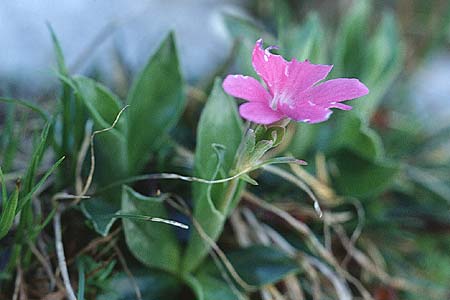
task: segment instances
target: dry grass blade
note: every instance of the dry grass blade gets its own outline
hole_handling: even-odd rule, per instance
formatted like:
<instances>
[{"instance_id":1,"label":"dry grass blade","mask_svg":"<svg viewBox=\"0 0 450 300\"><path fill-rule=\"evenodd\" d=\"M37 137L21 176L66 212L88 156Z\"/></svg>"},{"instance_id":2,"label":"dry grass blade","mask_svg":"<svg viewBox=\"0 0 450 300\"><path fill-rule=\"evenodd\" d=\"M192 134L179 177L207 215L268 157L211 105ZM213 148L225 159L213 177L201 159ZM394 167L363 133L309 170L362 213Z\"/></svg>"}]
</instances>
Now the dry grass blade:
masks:
<instances>
[{"instance_id":1,"label":"dry grass blade","mask_svg":"<svg viewBox=\"0 0 450 300\"><path fill-rule=\"evenodd\" d=\"M43 267L49 279L49 291L53 290L56 284L56 278L52 270L51 261L47 260L45 256L41 254L39 250L36 247L31 241L28 241L28 245L33 254L34 254Z\"/></svg>"},{"instance_id":2,"label":"dry grass blade","mask_svg":"<svg viewBox=\"0 0 450 300\"><path fill-rule=\"evenodd\" d=\"M67 267L62 240L61 219L61 210L58 208L53 218L55 241L56 252L58 260L58 264L60 269L66 291L66 294L69 300L77 300L73 289L71 285L69 274Z\"/></svg>"},{"instance_id":3,"label":"dry grass blade","mask_svg":"<svg viewBox=\"0 0 450 300\"><path fill-rule=\"evenodd\" d=\"M355 286L364 299L369 300L373 300L373 298L360 282L346 270L341 267L331 252L323 246L307 225L293 217L288 213L248 192L244 192L244 197L246 200L262 208L273 213L281 218L290 225L294 229L305 237L309 243L310 248L320 256L328 263L334 267L338 273Z\"/></svg>"},{"instance_id":4,"label":"dry grass blade","mask_svg":"<svg viewBox=\"0 0 450 300\"><path fill-rule=\"evenodd\" d=\"M320 207L319 201L311 190L306 183L299 179L299 178L284 170L274 166L268 165L263 167L263 169L284 179L294 184L307 193L309 197L313 200L314 204L314 208L319 216L320 217L322 217L323 213Z\"/></svg>"},{"instance_id":5,"label":"dry grass blade","mask_svg":"<svg viewBox=\"0 0 450 300\"><path fill-rule=\"evenodd\" d=\"M253 291L258 288L249 284L242 279L224 253L216 243L209 237L200 224L193 216L184 200L177 196L173 196L177 201L176 203L171 199L167 199L168 203L191 218L192 223L202 239L206 242L217 255L222 263L233 278L244 290L249 291Z\"/></svg>"},{"instance_id":6,"label":"dry grass blade","mask_svg":"<svg viewBox=\"0 0 450 300\"><path fill-rule=\"evenodd\" d=\"M294 275L289 275L284 279L284 283L286 286L288 298L294 300L305 300L305 296L301 286L296 276Z\"/></svg>"},{"instance_id":7,"label":"dry grass blade","mask_svg":"<svg viewBox=\"0 0 450 300\"><path fill-rule=\"evenodd\" d=\"M353 298L350 291L349 290L344 281L340 278L325 264L321 262L317 259L311 256L305 255L306 259L310 262L310 264L317 268L323 275L327 277L334 287L337 294L340 300L352 300Z\"/></svg>"},{"instance_id":8,"label":"dry grass blade","mask_svg":"<svg viewBox=\"0 0 450 300\"><path fill-rule=\"evenodd\" d=\"M318 195L320 199L325 201L329 204L336 204L339 200L334 191L329 186L322 182L302 168L301 166L293 164L289 164L292 171L297 177L303 181Z\"/></svg>"},{"instance_id":9,"label":"dry grass blade","mask_svg":"<svg viewBox=\"0 0 450 300\"><path fill-rule=\"evenodd\" d=\"M368 256L354 246L351 241L346 234L345 231L341 225L336 225L332 227L336 233L341 241L342 245L346 248L347 251L355 260L359 264L366 270L379 279L384 283L397 289L404 290L417 290L417 288L413 285L404 279L400 278L394 278L384 271L383 268L377 265L370 260Z\"/></svg>"}]
</instances>

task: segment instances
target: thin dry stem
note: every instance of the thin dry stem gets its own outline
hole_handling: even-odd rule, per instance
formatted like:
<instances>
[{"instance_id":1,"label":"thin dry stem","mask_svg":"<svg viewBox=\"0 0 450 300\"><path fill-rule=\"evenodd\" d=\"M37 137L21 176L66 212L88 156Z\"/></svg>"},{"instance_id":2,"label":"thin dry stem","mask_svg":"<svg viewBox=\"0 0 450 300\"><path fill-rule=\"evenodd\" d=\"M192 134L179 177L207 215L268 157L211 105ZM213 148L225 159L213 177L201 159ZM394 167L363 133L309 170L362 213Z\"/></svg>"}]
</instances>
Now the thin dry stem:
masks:
<instances>
[{"instance_id":1,"label":"thin dry stem","mask_svg":"<svg viewBox=\"0 0 450 300\"><path fill-rule=\"evenodd\" d=\"M199 234L202 239L214 250L220 259L227 270L233 278L244 290L251 291L255 290L257 288L254 286L249 284L242 279L226 256L217 244L208 235L204 230L200 224L193 216L188 207L180 197L174 197L179 203L174 202L169 199L168 198L168 202L174 207L178 209L190 217L195 228Z\"/></svg>"},{"instance_id":2,"label":"thin dry stem","mask_svg":"<svg viewBox=\"0 0 450 300\"><path fill-rule=\"evenodd\" d=\"M142 295L138 285L135 278L131 272L121 251L117 245L114 245L114 249L117 256L122 267L129 278L130 282L132 285L136 295L137 300L142 300Z\"/></svg>"},{"instance_id":3,"label":"thin dry stem","mask_svg":"<svg viewBox=\"0 0 450 300\"><path fill-rule=\"evenodd\" d=\"M88 122L85 128L85 133L84 138L77 156L77 160L75 172L75 190L77 195L81 195L82 194L83 186L81 174L82 172L82 168L87 152L89 148L92 129L92 122Z\"/></svg>"},{"instance_id":4,"label":"thin dry stem","mask_svg":"<svg viewBox=\"0 0 450 300\"><path fill-rule=\"evenodd\" d=\"M290 167L292 171L297 177L303 181L317 194L320 199L325 201L329 204L335 204L337 201L337 197L334 191L324 183L306 171L305 169L298 165L290 164Z\"/></svg>"},{"instance_id":5,"label":"thin dry stem","mask_svg":"<svg viewBox=\"0 0 450 300\"><path fill-rule=\"evenodd\" d=\"M53 270L52 266L50 261L46 259L46 257L40 253L40 252L36 247L31 241L28 241L28 245L33 254L34 254L43 267L49 279L49 289L51 292L54 288L56 284L56 278L52 270Z\"/></svg>"},{"instance_id":6,"label":"thin dry stem","mask_svg":"<svg viewBox=\"0 0 450 300\"><path fill-rule=\"evenodd\" d=\"M55 239L55 245L58 262L59 267L66 291L66 294L69 300L77 300L73 289L71 285L69 274L67 267L62 240L61 221L61 210L58 208L53 218L54 229Z\"/></svg>"},{"instance_id":7,"label":"thin dry stem","mask_svg":"<svg viewBox=\"0 0 450 300\"><path fill-rule=\"evenodd\" d=\"M340 275L347 279L351 283L356 287L365 300L374 300L370 294L359 281L346 270L342 268L336 260L332 253L327 250L319 241L312 232L307 225L292 217L291 215L275 206L264 201L258 197L246 191L244 194L245 199L260 207L273 213L283 219L298 232L307 238L307 240L312 248L311 250L316 251L323 259L334 267Z\"/></svg>"},{"instance_id":8,"label":"thin dry stem","mask_svg":"<svg viewBox=\"0 0 450 300\"><path fill-rule=\"evenodd\" d=\"M296 276L294 275L288 275L284 280L284 282L287 288L287 292L289 299L296 300L305 300L305 296L301 286Z\"/></svg>"},{"instance_id":9,"label":"thin dry stem","mask_svg":"<svg viewBox=\"0 0 450 300\"><path fill-rule=\"evenodd\" d=\"M98 134L100 134L111 130L115 127L119 120L122 113L130 106L128 105L127 105L121 109L117 115L111 126L103 129L94 131L90 137L90 168L89 173L84 186L79 196L84 196L87 192L91 185L94 173L95 167L94 141L94 137Z\"/></svg>"},{"instance_id":10,"label":"thin dry stem","mask_svg":"<svg viewBox=\"0 0 450 300\"><path fill-rule=\"evenodd\" d=\"M309 197L313 200L314 206L314 208L319 216L320 217L322 217L323 213L322 211L318 200L307 184L292 174L280 168L273 166L267 165L269 166L265 166L262 168L273 174L277 175L286 180L294 184L307 193Z\"/></svg>"}]
</instances>

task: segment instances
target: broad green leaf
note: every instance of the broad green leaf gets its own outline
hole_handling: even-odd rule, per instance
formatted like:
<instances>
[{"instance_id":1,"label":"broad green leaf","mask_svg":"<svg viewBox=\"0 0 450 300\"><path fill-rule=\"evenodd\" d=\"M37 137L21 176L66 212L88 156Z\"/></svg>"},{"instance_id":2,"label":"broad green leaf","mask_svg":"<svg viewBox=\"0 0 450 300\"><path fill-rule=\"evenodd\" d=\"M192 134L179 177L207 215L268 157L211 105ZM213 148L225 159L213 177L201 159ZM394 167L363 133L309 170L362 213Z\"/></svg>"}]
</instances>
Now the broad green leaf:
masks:
<instances>
[{"instance_id":1,"label":"broad green leaf","mask_svg":"<svg viewBox=\"0 0 450 300\"><path fill-rule=\"evenodd\" d=\"M293 128L288 128L288 130L295 130L291 141L287 149L286 153L291 153L294 157L301 158L305 156L311 148L313 148L316 143L318 136L319 130L324 126L321 124L308 124L299 122L294 124L293 123Z\"/></svg>"},{"instance_id":2,"label":"broad green leaf","mask_svg":"<svg viewBox=\"0 0 450 300\"><path fill-rule=\"evenodd\" d=\"M132 269L131 271L142 295L142 300L165 300L182 299L182 296L186 296L186 291L183 291L183 282L175 276L158 270L148 269L142 270L137 270ZM125 300L136 299L135 289L129 277L126 273L117 273L112 279L108 288L104 290L102 294L97 297L98 300Z\"/></svg>"},{"instance_id":3,"label":"broad green leaf","mask_svg":"<svg viewBox=\"0 0 450 300\"><path fill-rule=\"evenodd\" d=\"M261 286L279 281L288 275L299 272L298 263L276 248L264 246L252 246L247 248L231 252L227 256L237 272L246 283L255 286Z\"/></svg>"},{"instance_id":4,"label":"broad green leaf","mask_svg":"<svg viewBox=\"0 0 450 300\"><path fill-rule=\"evenodd\" d=\"M225 280L215 264L212 260L208 260L199 270L192 279L195 280L195 284L191 284L191 288L195 291L198 298L203 297L204 300L244 300L248 299L244 293L238 290L234 291L229 285L229 283Z\"/></svg>"},{"instance_id":5,"label":"broad green leaf","mask_svg":"<svg viewBox=\"0 0 450 300\"><path fill-rule=\"evenodd\" d=\"M162 43L158 50L150 59L144 69L134 83L128 97L128 103L130 107L127 112L128 120L128 156L129 170L133 173L142 169L149 158L149 152L157 149L164 141L164 137L168 132L177 122L184 108L185 103L185 99L183 91L183 80L180 72L174 37L171 33Z\"/></svg>"},{"instance_id":6,"label":"broad green leaf","mask_svg":"<svg viewBox=\"0 0 450 300\"><path fill-rule=\"evenodd\" d=\"M358 78L365 63L366 48L367 42L369 18L372 10L370 0L360 0L352 2L353 4L348 13L343 16L341 25L336 36L336 43L334 49L334 57L333 61L334 67L332 75L335 77L356 77Z\"/></svg>"},{"instance_id":7,"label":"broad green leaf","mask_svg":"<svg viewBox=\"0 0 450 300\"><path fill-rule=\"evenodd\" d=\"M373 130L355 113L343 112L339 112L336 116L336 120L333 120L337 125L330 128L332 137L328 141L328 152L336 151L343 148L349 149L363 157L369 160L374 160L382 158L384 155L384 150L380 136Z\"/></svg>"},{"instance_id":8,"label":"broad green leaf","mask_svg":"<svg viewBox=\"0 0 450 300\"><path fill-rule=\"evenodd\" d=\"M259 245L255 245L247 248L237 250L226 253L227 257L234 268L239 275L247 284L258 287L277 282L289 275L300 271L298 264L295 260L289 257L277 248ZM214 296L214 291L209 288L206 284L213 284L224 289L224 296L230 296L231 291L225 287L226 283L219 271L217 267L212 260L208 260L195 275L200 284ZM213 298L204 298L207 299L215 299ZM221 292L217 291L218 295Z\"/></svg>"},{"instance_id":9,"label":"broad green leaf","mask_svg":"<svg viewBox=\"0 0 450 300\"><path fill-rule=\"evenodd\" d=\"M208 298L205 298L205 294L204 290L202 286L197 278L190 274L184 274L183 278L185 282L193 292L195 294L196 300L205 300Z\"/></svg>"},{"instance_id":10,"label":"broad green leaf","mask_svg":"<svg viewBox=\"0 0 450 300\"><path fill-rule=\"evenodd\" d=\"M124 178L128 174L126 138L126 118L123 114L114 128L96 135L94 140L96 160L96 171L95 175L99 178L100 182L104 184ZM76 88L76 95L86 107L90 117L94 122L94 130L99 130L109 128L117 117L120 111L120 100L106 88L100 84L88 78L82 77L75 77L73 81Z\"/></svg>"},{"instance_id":11,"label":"broad green leaf","mask_svg":"<svg viewBox=\"0 0 450 300\"><path fill-rule=\"evenodd\" d=\"M91 117L99 128L107 128L114 122L121 108L121 101L109 89L97 82L89 78L81 76L77 76L72 78L75 87L77 88L76 93L78 97L80 97L89 112ZM116 130L124 131L125 130L119 127L123 124L125 119L123 117L115 128Z\"/></svg>"},{"instance_id":12,"label":"broad green leaf","mask_svg":"<svg viewBox=\"0 0 450 300\"><path fill-rule=\"evenodd\" d=\"M148 266L166 270L175 273L179 271L180 255L180 247L175 234L174 228L170 225L162 223L135 220L124 218L123 223L126 242L130 250L137 259ZM159 197L147 197L140 194L128 187L124 186L122 196L122 206L121 213L128 214L142 215L169 219L163 202L167 196L163 195Z\"/></svg>"},{"instance_id":13,"label":"broad green leaf","mask_svg":"<svg viewBox=\"0 0 450 300\"><path fill-rule=\"evenodd\" d=\"M354 102L355 110L359 112L363 115L369 117L373 114L391 85L400 72L403 66L404 56L404 47L399 32L399 27L392 13L384 12L381 23L374 35L367 45L365 62L364 63L364 69L361 73L360 79L369 87L370 93L362 99Z\"/></svg>"},{"instance_id":14,"label":"broad green leaf","mask_svg":"<svg viewBox=\"0 0 450 300\"><path fill-rule=\"evenodd\" d=\"M380 159L378 160L369 160L358 155L353 152L342 150L333 156L334 163L337 165L338 173L334 178L337 188L339 194L348 196L363 197L372 196L382 192L388 187L392 185L394 177L398 174L398 165L392 162Z\"/></svg>"},{"instance_id":15,"label":"broad green leaf","mask_svg":"<svg viewBox=\"0 0 450 300\"><path fill-rule=\"evenodd\" d=\"M243 135L242 122L237 112L235 100L225 94L221 86L221 81L217 78L212 92L201 115L197 130L197 141L194 164L194 176L207 179L215 179L227 177L233 167L235 155ZM237 192L239 183L235 180L224 184L211 185L195 183L193 185L194 217L206 233L211 239L216 240L221 233L225 219L225 215L231 204L230 198ZM183 271L188 272L194 269L201 261L208 252L209 247L196 231L193 231L183 261ZM216 145L223 145L224 151L219 150ZM227 189L231 191L227 193Z\"/></svg>"},{"instance_id":16,"label":"broad green leaf","mask_svg":"<svg viewBox=\"0 0 450 300\"><path fill-rule=\"evenodd\" d=\"M286 58L291 58L295 57L297 60L302 61L307 59L314 63L318 64L327 63L325 60L326 54L326 43L325 34L319 17L317 13L311 13L307 15L306 21L302 24L288 27L284 30L287 33L280 37L281 41L280 42L282 46L281 50L285 55Z\"/></svg>"},{"instance_id":17,"label":"broad green leaf","mask_svg":"<svg viewBox=\"0 0 450 300\"><path fill-rule=\"evenodd\" d=\"M87 218L91 221L95 231L104 236L108 234L110 229L114 223L116 219L114 216L120 209L120 199L118 199L117 194L121 192L116 189L113 193L109 193L101 196L83 200L81 203L81 207L82 211Z\"/></svg>"}]
</instances>

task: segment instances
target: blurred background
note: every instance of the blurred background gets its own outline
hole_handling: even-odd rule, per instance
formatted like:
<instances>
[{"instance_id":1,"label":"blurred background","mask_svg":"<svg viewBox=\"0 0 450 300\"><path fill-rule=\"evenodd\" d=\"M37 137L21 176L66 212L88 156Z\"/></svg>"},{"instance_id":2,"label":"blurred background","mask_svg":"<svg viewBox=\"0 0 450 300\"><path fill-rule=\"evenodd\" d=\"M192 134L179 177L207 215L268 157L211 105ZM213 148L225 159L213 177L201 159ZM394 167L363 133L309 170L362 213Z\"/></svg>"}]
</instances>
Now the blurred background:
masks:
<instances>
[{"instance_id":1,"label":"blurred background","mask_svg":"<svg viewBox=\"0 0 450 300\"><path fill-rule=\"evenodd\" d=\"M373 1L343 0L234 0L199 0L195 1L167 0L131 1L69 0L61 2L51 0L3 1L0 5L0 93L1 97L24 98L50 109L59 93L57 66L49 27L53 28L61 44L70 73L87 75L103 83L124 99L134 78L170 31L174 31L182 74L186 80L189 103L175 135L187 147L193 147L193 127L198 118L197 110L211 90L213 78L231 73L254 74L250 64L250 52L257 38L263 37L267 45L278 44L280 53L287 58L310 59L313 63L334 64L330 77L356 77L368 85L371 93L364 101L354 101L354 114L344 117L338 112L325 124L306 126L302 124L291 125L292 133L282 151L311 162L310 172L320 177L320 162L326 156L328 175L321 178L329 187L320 186L315 192L325 195L324 205L338 211L355 200L365 212L358 244L378 268L375 272L359 261L347 261L352 273L366 285L376 300L411 299L450 299L450 2L446 0L377 0ZM296 193L271 177L262 176L260 186L268 186L269 199L278 199L281 192ZM298 212L300 219L308 221L321 241L327 238L304 205ZM379 270L408 280L415 288L387 280ZM6 124L7 108L0 106L0 125ZM353 221L344 229L356 232L360 222ZM7 140L2 138L0 153L7 153ZM124 278L113 278L119 290ZM5 137L9 129L5 125L1 132ZM345 201L336 200L335 195L345 196Z\"/></svg>"},{"instance_id":2,"label":"blurred background","mask_svg":"<svg viewBox=\"0 0 450 300\"><path fill-rule=\"evenodd\" d=\"M227 29L226 16L238 16L260 25L264 24L269 31L275 30L273 5L266 1L235 0L161 1L154 0L129 2L120 0L108 1L67 1L62 5L50 0L36 1L15 1L2 3L0 7L0 37L4 46L0 58L0 90L5 94L32 95L43 89L50 89L56 82L54 71L55 64L51 39L48 32L48 25L52 26L59 39L65 54L67 63L74 72L96 74L113 86L124 86L123 81L135 74L167 33L174 30L180 50L182 71L188 82L195 83L212 73L216 65L224 62L229 55L233 44L233 37ZM448 126L450 111L447 104L450 96L447 82L449 65L448 40L448 2L441 0L426 1L374 1L372 24L375 28L382 11L388 10L394 13L405 44L403 48L405 72L410 73L408 80L411 105L420 111L419 117L424 120L437 118L438 122L426 122L431 128ZM301 22L309 12L316 11L320 13L325 24L330 28L336 26L342 16L355 1L350 0L332 1L306 1L288 1L296 22Z\"/></svg>"}]
</instances>

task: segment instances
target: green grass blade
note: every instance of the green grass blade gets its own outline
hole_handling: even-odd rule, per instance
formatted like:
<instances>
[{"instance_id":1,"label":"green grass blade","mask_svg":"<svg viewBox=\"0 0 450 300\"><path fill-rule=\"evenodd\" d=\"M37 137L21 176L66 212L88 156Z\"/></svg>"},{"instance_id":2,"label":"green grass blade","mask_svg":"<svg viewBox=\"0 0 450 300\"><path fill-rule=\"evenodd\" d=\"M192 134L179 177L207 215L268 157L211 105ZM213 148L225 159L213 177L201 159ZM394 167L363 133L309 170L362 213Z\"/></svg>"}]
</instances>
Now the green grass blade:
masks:
<instances>
[{"instance_id":1,"label":"green grass blade","mask_svg":"<svg viewBox=\"0 0 450 300\"><path fill-rule=\"evenodd\" d=\"M17 104L30 109L34 111L40 115L44 120L49 121L50 118L48 113L43 110L38 106L25 100L12 98L2 97L0 97L0 102L7 103L12 103Z\"/></svg>"},{"instance_id":2,"label":"green grass blade","mask_svg":"<svg viewBox=\"0 0 450 300\"><path fill-rule=\"evenodd\" d=\"M62 162L65 158L66 157L62 157L46 172L42 178L32 189L29 193L22 198L21 197L20 203L18 207L18 211L20 211L30 200L34 193L44 184L47 179Z\"/></svg>"},{"instance_id":3,"label":"green grass blade","mask_svg":"<svg viewBox=\"0 0 450 300\"><path fill-rule=\"evenodd\" d=\"M6 183L4 175L1 166L0 168L0 177L2 192L2 201L3 207L5 204L5 200L6 202L7 196Z\"/></svg>"},{"instance_id":4,"label":"green grass blade","mask_svg":"<svg viewBox=\"0 0 450 300\"><path fill-rule=\"evenodd\" d=\"M4 198L3 202L4 204L1 217L0 218L0 239L1 239L6 235L13 224L14 219L16 215L16 210L18 203L19 190L19 186L17 185L15 190L11 196L10 199L9 198L5 204L6 198Z\"/></svg>"}]
</instances>

